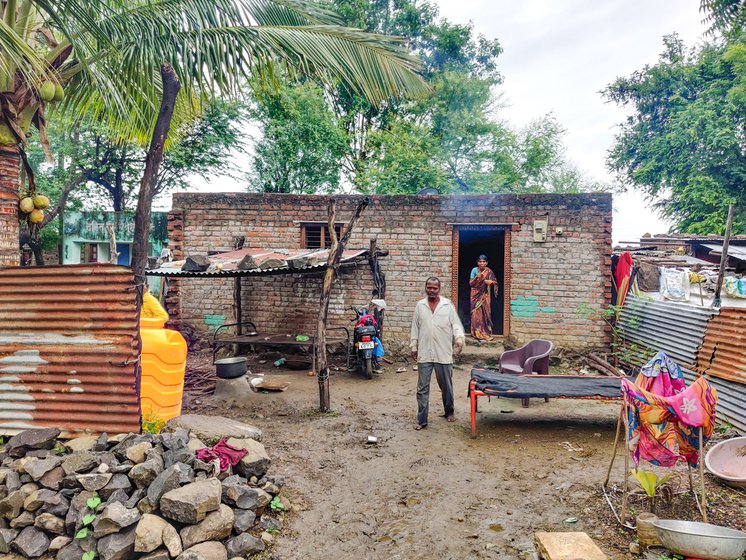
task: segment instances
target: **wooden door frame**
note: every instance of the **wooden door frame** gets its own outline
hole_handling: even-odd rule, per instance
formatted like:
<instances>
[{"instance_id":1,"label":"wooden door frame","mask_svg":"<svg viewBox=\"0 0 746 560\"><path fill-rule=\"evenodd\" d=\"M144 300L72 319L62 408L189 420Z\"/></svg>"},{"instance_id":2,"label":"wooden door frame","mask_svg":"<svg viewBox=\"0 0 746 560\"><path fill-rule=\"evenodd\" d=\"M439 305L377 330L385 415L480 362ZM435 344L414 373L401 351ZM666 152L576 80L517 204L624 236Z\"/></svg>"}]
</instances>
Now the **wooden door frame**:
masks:
<instances>
[{"instance_id":1,"label":"wooden door frame","mask_svg":"<svg viewBox=\"0 0 746 560\"><path fill-rule=\"evenodd\" d=\"M487 231L504 232L503 286L499 286L503 299L503 333L494 337L507 338L510 334L510 300L512 271L511 260L511 232L518 229L518 224L452 224L452 254L451 277L451 299L458 309L459 249L459 231Z\"/></svg>"}]
</instances>

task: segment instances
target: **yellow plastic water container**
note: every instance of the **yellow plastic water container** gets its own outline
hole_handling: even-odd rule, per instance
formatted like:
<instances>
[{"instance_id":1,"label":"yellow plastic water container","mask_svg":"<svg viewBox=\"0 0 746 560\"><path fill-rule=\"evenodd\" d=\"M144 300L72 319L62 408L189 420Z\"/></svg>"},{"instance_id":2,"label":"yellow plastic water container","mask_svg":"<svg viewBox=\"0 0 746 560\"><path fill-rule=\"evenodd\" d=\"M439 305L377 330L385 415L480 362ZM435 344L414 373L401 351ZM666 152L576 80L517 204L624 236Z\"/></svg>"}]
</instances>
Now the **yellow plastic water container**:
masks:
<instances>
[{"instance_id":1,"label":"yellow plastic water container","mask_svg":"<svg viewBox=\"0 0 746 560\"><path fill-rule=\"evenodd\" d=\"M140 387L141 411L143 417L152 420L156 418L166 421L181 414L181 408L187 353L187 343L179 332L165 328L163 320L150 318L140 318L140 331L142 340L141 363L142 374Z\"/></svg>"}]
</instances>

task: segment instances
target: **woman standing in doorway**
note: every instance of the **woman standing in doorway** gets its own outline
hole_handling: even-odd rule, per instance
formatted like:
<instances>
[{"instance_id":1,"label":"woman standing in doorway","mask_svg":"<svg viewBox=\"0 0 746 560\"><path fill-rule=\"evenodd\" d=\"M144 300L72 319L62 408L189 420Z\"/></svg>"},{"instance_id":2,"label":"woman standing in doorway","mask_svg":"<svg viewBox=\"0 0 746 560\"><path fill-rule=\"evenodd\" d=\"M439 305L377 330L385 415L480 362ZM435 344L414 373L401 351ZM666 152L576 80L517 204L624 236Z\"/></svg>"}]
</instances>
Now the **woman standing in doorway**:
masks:
<instances>
[{"instance_id":1,"label":"woman standing in doorway","mask_svg":"<svg viewBox=\"0 0 746 560\"><path fill-rule=\"evenodd\" d=\"M478 340L491 340L493 325L491 315L491 300L490 287L494 290L495 298L498 293L498 284L494 273L488 266L487 256L483 254L478 256L477 266L473 268L470 276L471 330L471 336Z\"/></svg>"}]
</instances>

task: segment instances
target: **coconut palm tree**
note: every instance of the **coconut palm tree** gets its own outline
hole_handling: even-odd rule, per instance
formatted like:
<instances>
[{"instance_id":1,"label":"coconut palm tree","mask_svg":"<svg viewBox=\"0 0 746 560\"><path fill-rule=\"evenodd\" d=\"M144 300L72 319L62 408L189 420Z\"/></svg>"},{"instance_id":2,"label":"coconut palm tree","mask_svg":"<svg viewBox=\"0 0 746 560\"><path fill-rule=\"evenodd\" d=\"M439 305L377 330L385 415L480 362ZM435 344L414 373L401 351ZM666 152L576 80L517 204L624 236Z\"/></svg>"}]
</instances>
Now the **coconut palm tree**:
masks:
<instances>
[{"instance_id":1,"label":"coconut palm tree","mask_svg":"<svg viewBox=\"0 0 746 560\"><path fill-rule=\"evenodd\" d=\"M247 82L271 83L278 63L290 71L312 75L329 83L341 81L376 103L395 95L421 95L427 87L417 74L418 64L397 39L338 26L336 17L313 0L4 0L0 25L0 265L17 263L18 249L17 208L23 145L32 123L39 127L40 139L44 142L45 111L55 110L55 117L70 119L92 118L104 123L122 139L148 139L159 108L162 85L160 70L165 64L171 67L181 86L180 99L198 99L208 95L238 96Z\"/></svg>"}]
</instances>

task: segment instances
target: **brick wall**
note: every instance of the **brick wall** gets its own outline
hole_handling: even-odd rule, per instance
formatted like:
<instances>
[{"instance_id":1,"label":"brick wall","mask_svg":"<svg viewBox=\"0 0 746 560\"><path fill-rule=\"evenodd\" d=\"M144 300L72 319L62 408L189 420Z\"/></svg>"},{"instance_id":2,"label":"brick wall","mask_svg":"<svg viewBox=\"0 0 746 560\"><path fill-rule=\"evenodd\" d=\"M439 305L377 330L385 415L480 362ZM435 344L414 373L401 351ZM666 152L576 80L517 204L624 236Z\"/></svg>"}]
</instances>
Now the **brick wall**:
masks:
<instances>
[{"instance_id":1,"label":"brick wall","mask_svg":"<svg viewBox=\"0 0 746 560\"><path fill-rule=\"evenodd\" d=\"M19 239L18 201L18 193L20 181L20 157L16 146L1 146L0 151L0 267L18 265L20 260Z\"/></svg>"},{"instance_id":2,"label":"brick wall","mask_svg":"<svg viewBox=\"0 0 746 560\"><path fill-rule=\"evenodd\" d=\"M347 248L367 248L371 238L377 238L379 248L390 251L380 262L387 281L386 339L389 343L406 342L414 302L424 296L424 279L432 274L441 278L443 294L450 297L454 257L453 224L503 224L511 243L505 282L510 286L509 335L520 343L539 337L552 339L556 345L571 348L603 346L608 337L601 323L585 319L577 310L583 303L600 307L610 302L611 195L531 195L429 196L374 196ZM299 248L301 243L300 222L325 221L327 197L235 193L174 195L174 209L169 217L169 239L177 258L231 248L234 236L246 236L246 247L277 248ZM255 320L260 331L278 333L313 333L322 275L316 275L243 278L244 318ZM182 321L206 330L205 315L223 316L228 323L232 318L232 279L184 279L172 284L168 302L174 322ZM369 302L372 285L370 270L367 264L343 271L332 293L330 324L349 326L349 305ZM360 197L338 196L338 221L348 220ZM549 235L545 243L534 243L532 225L535 219L549 220Z\"/></svg>"}]
</instances>

